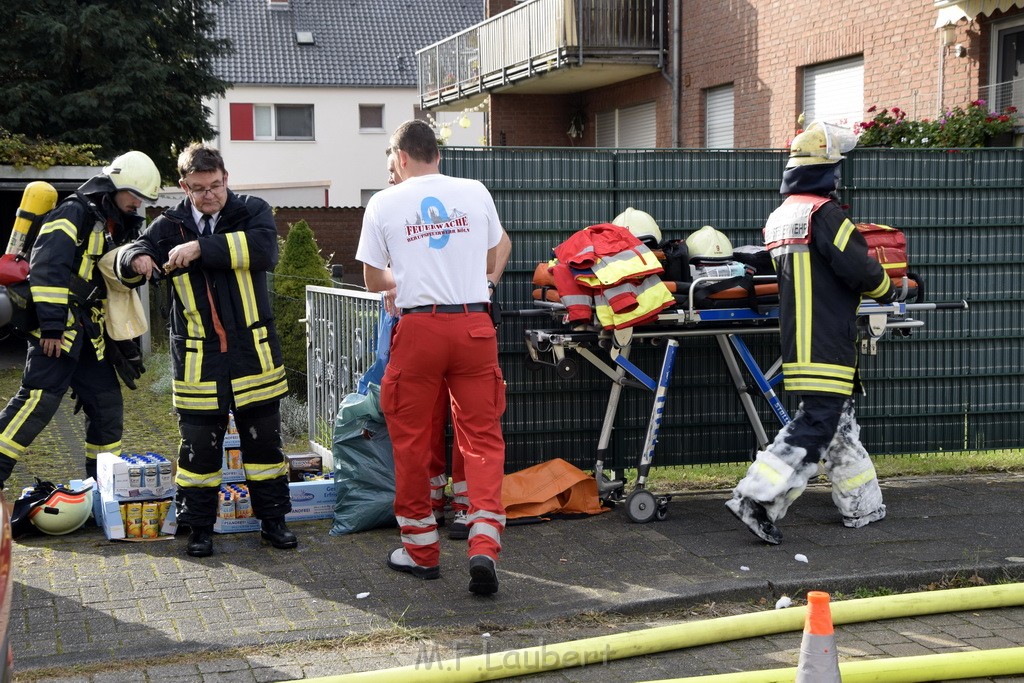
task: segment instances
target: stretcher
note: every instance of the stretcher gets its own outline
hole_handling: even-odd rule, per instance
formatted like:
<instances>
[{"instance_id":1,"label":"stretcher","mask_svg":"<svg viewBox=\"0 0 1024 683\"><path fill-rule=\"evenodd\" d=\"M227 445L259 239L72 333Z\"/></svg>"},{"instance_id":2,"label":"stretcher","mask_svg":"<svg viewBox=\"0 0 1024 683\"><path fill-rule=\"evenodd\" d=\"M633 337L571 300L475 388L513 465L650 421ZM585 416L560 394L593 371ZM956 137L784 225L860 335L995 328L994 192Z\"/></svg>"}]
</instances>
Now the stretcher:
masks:
<instances>
[{"instance_id":1,"label":"stretcher","mask_svg":"<svg viewBox=\"0 0 1024 683\"><path fill-rule=\"evenodd\" d=\"M628 518L638 523L665 519L672 494L655 495L646 488L680 340L690 337L714 337L744 412L752 427L759 450L767 447L770 441L755 406L754 395L764 397L782 426L791 420L775 389L783 379L781 356L765 370L761 368L743 338L753 334L779 334L779 306L698 309L695 294L701 285L717 278L696 278L686 293L677 295L677 305L662 312L652 324L610 331L591 325L566 326L564 305L550 301L535 301L534 308L515 312L522 317L549 320L558 326L526 327L525 340L531 365L553 367L560 377L571 378L578 372L578 355L612 380L597 447L594 475L602 501L610 504L624 501ZM887 305L863 301L858 310L859 343L861 354L877 355L879 342L887 332L906 335L926 324L914 314L936 309L967 309L967 301L932 303L923 301L923 283L904 280L901 300ZM604 467L622 391L628 387L645 389L653 394L651 412L637 467L638 475L631 492L626 496L626 480L606 476ZM634 344L645 342L664 345L664 353L658 375L650 376L628 359ZM742 373L745 368L755 385L750 386ZM774 280L774 276L760 276L754 280Z\"/></svg>"}]
</instances>

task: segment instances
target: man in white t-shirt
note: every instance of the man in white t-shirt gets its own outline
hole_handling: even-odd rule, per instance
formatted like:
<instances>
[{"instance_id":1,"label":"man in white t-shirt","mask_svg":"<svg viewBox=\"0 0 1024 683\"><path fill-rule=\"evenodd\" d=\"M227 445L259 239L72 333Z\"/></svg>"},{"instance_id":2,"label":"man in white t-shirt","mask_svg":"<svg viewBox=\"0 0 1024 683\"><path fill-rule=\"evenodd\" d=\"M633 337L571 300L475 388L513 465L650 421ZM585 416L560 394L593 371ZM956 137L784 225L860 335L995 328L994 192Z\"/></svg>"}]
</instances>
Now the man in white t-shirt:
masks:
<instances>
[{"instance_id":1,"label":"man in white t-shirt","mask_svg":"<svg viewBox=\"0 0 1024 683\"><path fill-rule=\"evenodd\" d=\"M356 258L364 263L364 280L369 291L394 292L393 306L403 313L392 337L390 359L381 385L381 404L393 445L396 479L395 511L403 545L388 556L387 566L422 579L439 578L440 538L431 508L429 475L434 406L443 382L449 387L456 438L463 453L470 500L468 548L471 592L485 596L499 589L495 568L505 521L501 490L504 468L504 442L499 421L505 407L505 383L497 361L497 335L489 313L487 277L507 239L490 194L479 181L444 176L439 169L440 155L433 129L421 120L404 122L392 136L389 151L394 163L395 185L374 195L366 207Z\"/></svg>"}]
</instances>

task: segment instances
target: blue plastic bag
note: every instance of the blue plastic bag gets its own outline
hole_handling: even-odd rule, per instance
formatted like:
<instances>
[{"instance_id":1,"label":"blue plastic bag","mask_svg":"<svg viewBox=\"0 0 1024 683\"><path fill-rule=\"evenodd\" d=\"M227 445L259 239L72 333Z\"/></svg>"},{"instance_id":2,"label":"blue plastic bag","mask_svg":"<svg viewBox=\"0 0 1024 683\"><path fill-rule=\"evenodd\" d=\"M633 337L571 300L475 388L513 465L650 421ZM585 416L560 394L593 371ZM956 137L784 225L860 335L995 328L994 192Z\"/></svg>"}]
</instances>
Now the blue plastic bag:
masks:
<instances>
[{"instance_id":1,"label":"blue plastic bag","mask_svg":"<svg viewBox=\"0 0 1024 683\"><path fill-rule=\"evenodd\" d=\"M392 330L399 317L390 315L381 305L380 318L378 325L376 359L370 367L359 379L357 385L357 393L366 395L370 384L380 385L390 356L390 346Z\"/></svg>"}]
</instances>

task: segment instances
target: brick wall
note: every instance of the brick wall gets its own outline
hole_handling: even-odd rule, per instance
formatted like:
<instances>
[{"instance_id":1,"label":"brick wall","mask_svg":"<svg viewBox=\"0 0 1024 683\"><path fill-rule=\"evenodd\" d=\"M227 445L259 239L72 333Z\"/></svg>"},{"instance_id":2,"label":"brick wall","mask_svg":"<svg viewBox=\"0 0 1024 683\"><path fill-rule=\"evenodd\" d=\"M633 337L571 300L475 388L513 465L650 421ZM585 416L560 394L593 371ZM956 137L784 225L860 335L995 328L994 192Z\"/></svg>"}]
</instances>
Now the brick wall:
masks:
<instances>
[{"instance_id":1,"label":"brick wall","mask_svg":"<svg viewBox=\"0 0 1024 683\"><path fill-rule=\"evenodd\" d=\"M360 233L364 209L360 207L344 207L342 208L276 208L275 215L278 231L282 238L287 236L288 226L300 220L305 220L312 230L322 255L332 264L342 264L345 282L363 285L362 264L354 259Z\"/></svg>"},{"instance_id":2,"label":"brick wall","mask_svg":"<svg viewBox=\"0 0 1024 683\"><path fill-rule=\"evenodd\" d=\"M491 144L498 146L569 146L574 142L567 133L572 115L579 107L579 97L572 95L508 95L494 94L490 96L489 137ZM592 140L586 144L594 145Z\"/></svg>"}]
</instances>

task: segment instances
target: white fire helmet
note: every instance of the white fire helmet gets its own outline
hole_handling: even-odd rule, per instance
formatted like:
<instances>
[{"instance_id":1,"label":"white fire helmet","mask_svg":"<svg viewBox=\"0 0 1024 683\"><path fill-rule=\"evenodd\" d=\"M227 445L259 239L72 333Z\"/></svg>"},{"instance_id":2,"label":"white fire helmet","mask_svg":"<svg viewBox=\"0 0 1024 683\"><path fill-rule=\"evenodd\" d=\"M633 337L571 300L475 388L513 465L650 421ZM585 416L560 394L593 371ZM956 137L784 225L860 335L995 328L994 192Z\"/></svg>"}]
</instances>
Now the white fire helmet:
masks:
<instances>
[{"instance_id":1,"label":"white fire helmet","mask_svg":"<svg viewBox=\"0 0 1024 683\"><path fill-rule=\"evenodd\" d=\"M724 262L732 259L733 249L731 242L722 232L709 225L705 225L690 235L686 240L688 255L690 262Z\"/></svg>"},{"instance_id":2,"label":"white fire helmet","mask_svg":"<svg viewBox=\"0 0 1024 683\"><path fill-rule=\"evenodd\" d=\"M41 531L50 535L62 535L70 533L80 528L88 519L92 512L93 500L93 488L90 486L82 490L72 491L63 487L57 488L51 492L45 501L33 508L29 514L30 522Z\"/></svg>"},{"instance_id":3,"label":"white fire helmet","mask_svg":"<svg viewBox=\"0 0 1024 683\"><path fill-rule=\"evenodd\" d=\"M803 132L799 134L793 139L787 168L798 166L834 164L844 159L842 155L854 149L857 143L857 138L851 129L832 124L819 121L815 121Z\"/></svg>"},{"instance_id":4,"label":"white fire helmet","mask_svg":"<svg viewBox=\"0 0 1024 683\"><path fill-rule=\"evenodd\" d=\"M109 177L118 190L128 190L142 199L153 201L157 200L161 182L160 174L155 164L148 155L140 151L130 151L117 157L107 166L102 169L102 173Z\"/></svg>"},{"instance_id":5,"label":"white fire helmet","mask_svg":"<svg viewBox=\"0 0 1024 683\"><path fill-rule=\"evenodd\" d=\"M662 241L662 235L658 225L651 215L643 211L630 207L614 218L612 224L626 228L636 237L643 242L653 242L654 247Z\"/></svg>"}]
</instances>

